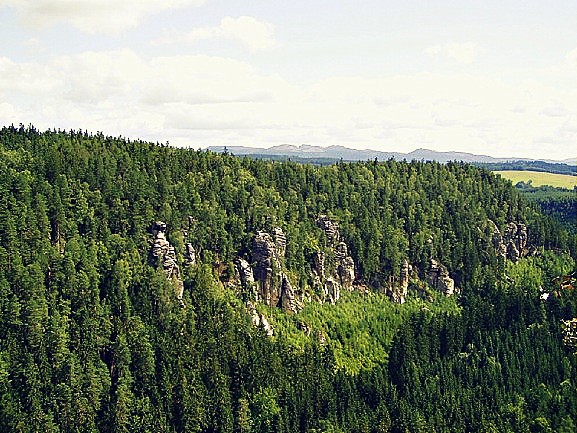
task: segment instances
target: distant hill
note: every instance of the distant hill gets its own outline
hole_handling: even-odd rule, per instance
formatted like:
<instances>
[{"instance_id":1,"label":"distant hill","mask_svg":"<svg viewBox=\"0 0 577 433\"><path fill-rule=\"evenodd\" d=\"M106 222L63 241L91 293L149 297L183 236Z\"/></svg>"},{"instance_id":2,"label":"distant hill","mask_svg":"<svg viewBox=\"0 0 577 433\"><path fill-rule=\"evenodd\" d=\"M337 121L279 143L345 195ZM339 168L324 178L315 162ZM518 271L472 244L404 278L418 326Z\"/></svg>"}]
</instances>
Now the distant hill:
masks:
<instances>
[{"instance_id":1,"label":"distant hill","mask_svg":"<svg viewBox=\"0 0 577 433\"><path fill-rule=\"evenodd\" d=\"M285 144L266 148L256 148L241 146L209 146L209 150L222 153L226 150L231 153L239 156L246 155L266 159L273 156L277 158L270 159L286 159L282 157L331 160L362 161L377 159L382 160L387 160L392 158L396 160L420 160L441 162L458 161L473 163L500 163L526 161L534 161L528 158L497 158L485 155L479 155L463 152L442 152L420 148L408 153L396 152L385 152L369 149L360 150L348 148L343 146L331 146L325 147L303 144L299 146ZM562 161L545 161L551 163L576 164L575 158Z\"/></svg>"}]
</instances>

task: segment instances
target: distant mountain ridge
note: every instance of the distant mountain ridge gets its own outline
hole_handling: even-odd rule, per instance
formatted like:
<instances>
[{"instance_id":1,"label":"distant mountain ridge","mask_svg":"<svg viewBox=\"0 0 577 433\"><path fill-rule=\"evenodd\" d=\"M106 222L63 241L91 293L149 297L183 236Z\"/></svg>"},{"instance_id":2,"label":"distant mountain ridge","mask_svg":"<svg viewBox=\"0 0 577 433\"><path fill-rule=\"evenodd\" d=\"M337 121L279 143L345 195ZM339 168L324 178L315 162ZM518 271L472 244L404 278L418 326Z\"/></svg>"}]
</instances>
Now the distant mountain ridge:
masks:
<instances>
[{"instance_id":1,"label":"distant mountain ridge","mask_svg":"<svg viewBox=\"0 0 577 433\"><path fill-rule=\"evenodd\" d=\"M227 151L235 155L264 156L281 156L301 158L317 158L353 161L363 161L375 159L382 160L392 159L401 160L428 160L442 162L457 161L483 163L501 163L515 161L532 161L536 159L526 158L500 158L463 152L443 152L420 148L408 153L396 152L386 152L369 149L359 150L336 145L325 147L303 144L299 146L284 144L265 148L255 148L243 146L211 146L207 149L216 152L222 152ZM563 161L543 160L546 162L568 164L573 165L577 164L577 158L571 158Z\"/></svg>"}]
</instances>

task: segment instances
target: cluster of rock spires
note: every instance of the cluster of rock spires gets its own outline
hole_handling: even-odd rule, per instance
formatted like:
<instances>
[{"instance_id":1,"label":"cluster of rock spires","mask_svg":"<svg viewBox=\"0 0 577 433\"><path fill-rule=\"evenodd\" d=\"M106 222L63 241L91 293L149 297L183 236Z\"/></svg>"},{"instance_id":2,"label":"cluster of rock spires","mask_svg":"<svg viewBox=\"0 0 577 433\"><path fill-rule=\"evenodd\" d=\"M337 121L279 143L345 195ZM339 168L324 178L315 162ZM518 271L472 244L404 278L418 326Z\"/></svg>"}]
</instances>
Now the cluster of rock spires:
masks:
<instances>
[{"instance_id":1,"label":"cluster of rock spires","mask_svg":"<svg viewBox=\"0 0 577 433\"><path fill-rule=\"evenodd\" d=\"M494 221L488 219L488 223L491 234L491 239L494 247L498 255L504 259L508 259L514 262L518 261L520 258L528 255L529 251L527 247L528 241L528 232L525 224L512 222L508 223L502 234Z\"/></svg>"},{"instance_id":2,"label":"cluster of rock spires","mask_svg":"<svg viewBox=\"0 0 577 433\"><path fill-rule=\"evenodd\" d=\"M303 306L306 295L292 284L284 263L287 243L286 235L280 227L274 227L270 232L258 230L252 242L249 260L239 257L235 262L237 274L236 286L240 285L248 295L247 308L255 326L263 327L268 335L273 335L273 328L262 314L257 312L256 303L261 303L270 307L280 308L288 312L298 312ZM335 304L340 297L341 290L351 291L355 289L355 263L349 252L347 244L342 240L338 223L332 220L326 215L320 215L316 221L317 226L323 231L326 239L326 248L314 252L310 258L312 284L314 295L307 294L306 299ZM399 276L390 276L383 290L393 302L403 304L406 300L411 279L425 281L432 287L445 295L450 296L458 292L446 266L431 257L428 269L420 272L405 259L402 264ZM502 234L494 221L488 220L488 234L497 254L505 259L515 261L528 254L527 240L528 236L526 225L519 223L508 223ZM175 249L166 238L166 224L160 220L153 224L152 231L154 238L151 254L156 264L162 268L167 278L175 283L175 293L178 299L182 301L184 287ZM192 244L185 244L184 259L185 264L192 265L196 264L196 251Z\"/></svg>"},{"instance_id":3,"label":"cluster of rock spires","mask_svg":"<svg viewBox=\"0 0 577 433\"><path fill-rule=\"evenodd\" d=\"M333 221L326 215L320 215L316 221L318 227L323 230L327 240L328 252L316 251L313 255L312 259L313 285L317 292L321 293L321 301L326 302L335 303L339 299L341 289L350 291L354 288L353 284L355 280L355 264L353 258L349 255L347 243L341 240L338 223Z\"/></svg>"},{"instance_id":4,"label":"cluster of rock spires","mask_svg":"<svg viewBox=\"0 0 577 433\"><path fill-rule=\"evenodd\" d=\"M272 235L264 231L258 231L252 243L252 259L255 264L254 271L249 262L242 258L237 259L236 264L242 286L248 291L256 302L260 302L272 307L278 307L290 312L297 312L301 307L300 303L287 275L284 270L284 260L286 248L286 237L281 228L275 227L272 231Z\"/></svg>"},{"instance_id":5,"label":"cluster of rock spires","mask_svg":"<svg viewBox=\"0 0 577 433\"><path fill-rule=\"evenodd\" d=\"M406 258L404 261L398 278L390 276L384 289L384 291L391 301L396 303L403 304L406 300L410 279L414 271L412 266Z\"/></svg>"}]
</instances>

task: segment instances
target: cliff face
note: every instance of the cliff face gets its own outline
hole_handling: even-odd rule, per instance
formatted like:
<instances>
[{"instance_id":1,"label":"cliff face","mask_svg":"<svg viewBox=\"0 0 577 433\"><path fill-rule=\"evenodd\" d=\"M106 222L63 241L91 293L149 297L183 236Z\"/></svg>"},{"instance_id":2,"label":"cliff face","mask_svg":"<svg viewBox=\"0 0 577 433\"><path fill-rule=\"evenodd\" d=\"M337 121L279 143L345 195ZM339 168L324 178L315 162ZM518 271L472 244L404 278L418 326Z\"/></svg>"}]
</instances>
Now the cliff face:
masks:
<instances>
[{"instance_id":1,"label":"cliff face","mask_svg":"<svg viewBox=\"0 0 577 433\"><path fill-rule=\"evenodd\" d=\"M528 243L528 230L525 224L521 223L509 222L506 226L502 234L494 221L488 219L487 223L493 246L497 255L503 258L515 262L529 254L530 250Z\"/></svg>"},{"instance_id":2,"label":"cliff face","mask_svg":"<svg viewBox=\"0 0 577 433\"><path fill-rule=\"evenodd\" d=\"M252 242L252 250L251 254L254 265L254 270L249 262L241 258L237 259L237 269L239 273L241 283L257 302L261 302L271 307L278 307L290 312L296 312L301 308L302 300L293 287L286 272L284 261L287 239L281 227L274 227L271 234L264 231L258 231Z\"/></svg>"},{"instance_id":3,"label":"cliff face","mask_svg":"<svg viewBox=\"0 0 577 433\"><path fill-rule=\"evenodd\" d=\"M316 219L316 225L324 232L325 248L313 252L309 258L310 270L309 280L312 284L312 293L304 293L303 288L295 286L285 265L285 257L288 238L281 227L273 227L270 232L261 230L254 235L251 244L249 260L239 256L235 261L236 279L233 285L242 287L247 295L249 301L295 313L302 309L305 300L315 300L334 304L339 300L342 290L351 291L355 289L356 273L356 266L347 246L341 235L338 222L334 221L326 215L322 214ZM432 288L448 296L456 294L458 290L448 268L437 259L431 258L427 269L416 269L406 258L402 264L399 275L389 277L382 290L388 295L392 302L401 304L406 301L411 280L425 282ZM484 235L492 245L496 254L504 259L515 261L529 253L527 228L524 224L509 222L502 233L493 221L487 220ZM161 266L167 278L174 282L176 297L182 301L184 287L175 249L166 238L167 227L164 222L158 221L153 224L152 232L154 237L151 255L157 265ZM197 253L192 243L186 243L183 253L184 265L194 265L197 260ZM259 316L252 303L249 309L254 322L261 324L266 323L267 332L272 332L272 328L264 317Z\"/></svg>"},{"instance_id":4,"label":"cliff face","mask_svg":"<svg viewBox=\"0 0 577 433\"><path fill-rule=\"evenodd\" d=\"M320 215L316 221L318 227L323 230L327 243L327 254L323 251L317 251L313 256L312 261L313 275L316 285L325 298L322 300L334 303L339 299L341 289L349 291L353 290L353 284L355 280L355 264L353 259L349 254L349 250L347 245L341 238L338 223L333 221L326 215Z\"/></svg>"},{"instance_id":5,"label":"cliff face","mask_svg":"<svg viewBox=\"0 0 577 433\"><path fill-rule=\"evenodd\" d=\"M391 301L400 304L405 303L408 291L411 275L414 271L413 267L406 258L404 261L398 279L392 276L388 278L387 284L384 289L385 292Z\"/></svg>"},{"instance_id":6,"label":"cliff face","mask_svg":"<svg viewBox=\"0 0 577 433\"><path fill-rule=\"evenodd\" d=\"M161 221L157 221L153 223L152 231L154 238L151 250L151 254L156 264L162 267L167 278L175 283L175 293L178 299L182 300L184 290L184 286L180 271L180 268L177 262L176 251L166 238L166 233L167 227L165 223ZM187 251L188 255L188 260L195 260L194 249Z\"/></svg>"},{"instance_id":7,"label":"cliff face","mask_svg":"<svg viewBox=\"0 0 577 433\"><path fill-rule=\"evenodd\" d=\"M449 275L448 269L441 263L431 258L430 262L430 266L427 275L427 279L430 285L434 288L442 293L447 296L452 296L455 292L455 286L454 281Z\"/></svg>"}]
</instances>

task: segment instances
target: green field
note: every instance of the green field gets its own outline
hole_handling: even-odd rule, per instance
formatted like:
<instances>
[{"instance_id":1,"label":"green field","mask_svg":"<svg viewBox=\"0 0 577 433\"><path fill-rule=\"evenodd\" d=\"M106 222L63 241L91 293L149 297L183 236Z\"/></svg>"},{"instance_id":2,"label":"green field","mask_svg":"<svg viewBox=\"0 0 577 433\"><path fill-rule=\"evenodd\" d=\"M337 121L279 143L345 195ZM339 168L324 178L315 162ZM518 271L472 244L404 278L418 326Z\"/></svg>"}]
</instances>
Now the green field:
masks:
<instances>
[{"instance_id":1,"label":"green field","mask_svg":"<svg viewBox=\"0 0 577 433\"><path fill-rule=\"evenodd\" d=\"M563 188L572 189L577 185L577 176L530 171L517 171L510 170L506 171L494 171L495 174L498 174L507 179L511 180L514 185L519 182L522 181L526 183L532 180L532 185L536 187L546 185Z\"/></svg>"}]
</instances>

